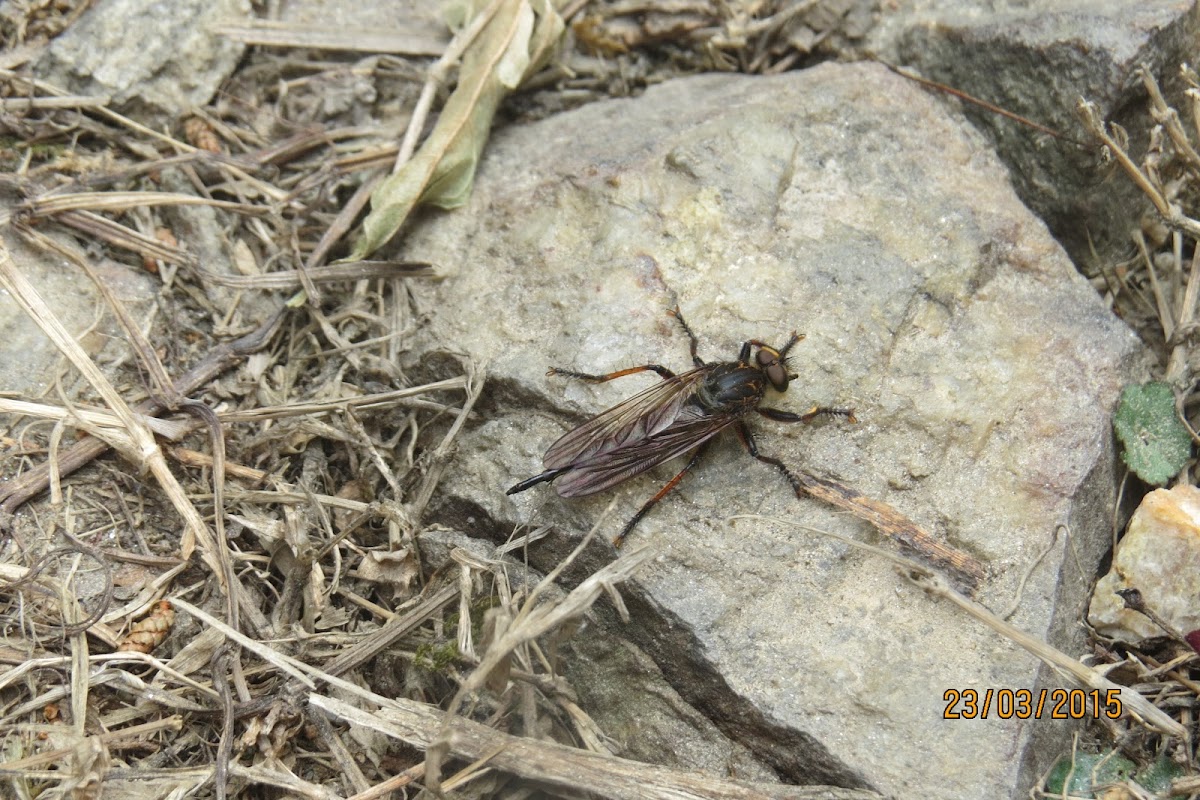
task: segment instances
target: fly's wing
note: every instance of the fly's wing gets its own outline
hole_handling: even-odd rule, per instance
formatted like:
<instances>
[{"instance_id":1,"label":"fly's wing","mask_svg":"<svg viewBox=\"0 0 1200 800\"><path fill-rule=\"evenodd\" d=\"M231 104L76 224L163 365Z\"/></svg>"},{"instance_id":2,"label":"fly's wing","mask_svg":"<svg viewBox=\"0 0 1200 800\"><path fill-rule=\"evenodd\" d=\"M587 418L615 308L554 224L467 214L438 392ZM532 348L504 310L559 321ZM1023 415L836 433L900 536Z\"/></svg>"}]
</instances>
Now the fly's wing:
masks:
<instances>
[{"instance_id":1,"label":"fly's wing","mask_svg":"<svg viewBox=\"0 0 1200 800\"><path fill-rule=\"evenodd\" d=\"M571 468L577 464L613 451L632 446L661 432L671 426L684 409L696 386L703 381L707 369L700 367L661 381L621 402L567 433L551 445L543 459L543 465L548 470Z\"/></svg>"},{"instance_id":2,"label":"fly's wing","mask_svg":"<svg viewBox=\"0 0 1200 800\"><path fill-rule=\"evenodd\" d=\"M712 437L737 419L739 415L735 413L715 414L705 413L692 405L681 411L667 428L647 437L631 441L620 447L609 449L573 463L555 483L556 492L563 497L585 496L605 490L674 457L692 450Z\"/></svg>"}]
</instances>

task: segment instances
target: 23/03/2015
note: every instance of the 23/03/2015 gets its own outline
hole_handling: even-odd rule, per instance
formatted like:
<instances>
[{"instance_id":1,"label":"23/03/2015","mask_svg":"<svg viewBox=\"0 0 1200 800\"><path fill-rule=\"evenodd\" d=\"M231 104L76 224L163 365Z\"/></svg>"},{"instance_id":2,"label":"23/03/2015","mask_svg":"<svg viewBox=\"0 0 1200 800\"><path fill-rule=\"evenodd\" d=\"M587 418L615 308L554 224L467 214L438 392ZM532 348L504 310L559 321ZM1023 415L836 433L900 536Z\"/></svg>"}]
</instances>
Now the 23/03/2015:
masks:
<instances>
[{"instance_id":1,"label":"23/03/2015","mask_svg":"<svg viewBox=\"0 0 1200 800\"><path fill-rule=\"evenodd\" d=\"M1014 689L947 689L943 696L946 706L943 712L943 719L985 719L993 715L1002 719L1081 719L1106 717L1110 719L1118 719L1122 711L1120 690L1046 689L1036 690Z\"/></svg>"}]
</instances>

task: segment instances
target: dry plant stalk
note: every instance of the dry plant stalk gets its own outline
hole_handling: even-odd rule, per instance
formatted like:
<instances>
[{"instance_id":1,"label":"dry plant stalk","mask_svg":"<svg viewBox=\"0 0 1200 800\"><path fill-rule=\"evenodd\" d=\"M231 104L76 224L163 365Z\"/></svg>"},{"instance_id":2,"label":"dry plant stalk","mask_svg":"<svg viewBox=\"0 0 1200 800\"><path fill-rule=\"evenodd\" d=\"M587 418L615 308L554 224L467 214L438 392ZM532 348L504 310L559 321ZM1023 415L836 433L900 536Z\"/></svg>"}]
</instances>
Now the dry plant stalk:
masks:
<instances>
[{"instance_id":1,"label":"dry plant stalk","mask_svg":"<svg viewBox=\"0 0 1200 800\"><path fill-rule=\"evenodd\" d=\"M508 735L467 719L457 720L449 745L452 755L479 762L479 767L513 774L535 786L559 789L565 797L594 796L619 800L843 800L883 800L881 795L868 790L823 786L801 786L730 781L704 773L673 769L578 749L555 743ZM382 708L373 714L346 702L324 695L309 695L310 704L338 718L421 748L432 747L433 735L442 723L443 713L435 708L405 700L379 698Z\"/></svg>"},{"instance_id":2,"label":"dry plant stalk","mask_svg":"<svg viewBox=\"0 0 1200 800\"><path fill-rule=\"evenodd\" d=\"M1152 131L1150 145L1140 167L1129 153L1128 134L1117 125L1106 125L1096 105L1080 98L1077 109L1084 126L1100 143L1152 205L1155 211L1172 232L1172 271L1175 276L1184 274L1182 235L1200 242L1200 223L1184 203L1200 194L1200 155L1193 146L1174 109L1169 106L1149 69L1143 66L1137 71L1150 97L1150 114L1159 126ZM1172 348L1164 378L1169 384L1187 383L1192 346L1189 340L1196 330L1197 304L1200 300L1200 250L1194 253L1185 289L1168 295L1144 236L1139 230L1133 237L1149 277L1156 313L1167 345ZM1200 109L1200 80L1186 67L1182 70L1184 81L1192 86L1189 95L1196 109Z\"/></svg>"},{"instance_id":3,"label":"dry plant stalk","mask_svg":"<svg viewBox=\"0 0 1200 800\"><path fill-rule=\"evenodd\" d=\"M1104 146L1128 176L1151 202L1161 217L1172 227L1185 232L1195 238L1200 238L1200 223L1187 216L1179 205L1171 201L1161 187L1145 172L1141 169L1127 152L1128 138L1124 131L1117 126L1110 132L1094 103L1082 99L1078 102L1077 109L1085 126Z\"/></svg>"}]
</instances>

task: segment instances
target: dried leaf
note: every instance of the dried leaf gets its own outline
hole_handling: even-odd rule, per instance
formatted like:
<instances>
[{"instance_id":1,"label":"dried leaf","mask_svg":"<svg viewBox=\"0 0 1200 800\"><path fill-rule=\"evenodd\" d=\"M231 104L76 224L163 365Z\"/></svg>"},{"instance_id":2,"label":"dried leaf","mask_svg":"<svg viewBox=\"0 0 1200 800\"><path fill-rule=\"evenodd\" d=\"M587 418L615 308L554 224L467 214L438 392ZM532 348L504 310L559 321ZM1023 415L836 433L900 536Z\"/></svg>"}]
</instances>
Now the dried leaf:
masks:
<instances>
[{"instance_id":1,"label":"dried leaf","mask_svg":"<svg viewBox=\"0 0 1200 800\"><path fill-rule=\"evenodd\" d=\"M464 54L457 87L447 101L432 132L415 155L401 170L379 185L372 196L372 209L363 223L363 231L349 260L364 258L389 241L418 203L450 209L464 205L469 195L480 156L488 138L493 117L502 99L541 67L566 26L549 0L505 0ZM473 5L477 14L487 3L478 0Z\"/></svg>"},{"instance_id":2,"label":"dried leaf","mask_svg":"<svg viewBox=\"0 0 1200 800\"><path fill-rule=\"evenodd\" d=\"M366 554L358 568L358 577L373 582L391 585L395 597L409 596L412 584L420 575L420 567L414 553L408 547L394 552L371 551Z\"/></svg>"},{"instance_id":3,"label":"dried leaf","mask_svg":"<svg viewBox=\"0 0 1200 800\"><path fill-rule=\"evenodd\" d=\"M68 776L61 785L62 796L75 800L100 800L103 794L104 778L110 767L111 761L109 753L100 737L90 736L79 741L73 749L67 768Z\"/></svg>"}]
</instances>

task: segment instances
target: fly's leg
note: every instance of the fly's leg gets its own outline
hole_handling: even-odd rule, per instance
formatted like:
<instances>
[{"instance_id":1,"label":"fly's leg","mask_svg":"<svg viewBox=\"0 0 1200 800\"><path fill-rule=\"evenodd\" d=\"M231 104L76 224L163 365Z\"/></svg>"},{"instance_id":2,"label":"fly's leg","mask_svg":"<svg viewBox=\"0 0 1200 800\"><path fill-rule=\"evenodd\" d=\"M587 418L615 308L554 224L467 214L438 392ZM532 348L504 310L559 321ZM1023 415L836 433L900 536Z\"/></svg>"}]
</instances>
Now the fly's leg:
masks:
<instances>
[{"instance_id":1,"label":"fly's leg","mask_svg":"<svg viewBox=\"0 0 1200 800\"><path fill-rule=\"evenodd\" d=\"M682 315L678 305L672 308L667 313L675 318L689 338L689 344L690 354L693 361L694 365L698 367L705 366L705 362L698 357L698 338L687 323Z\"/></svg>"},{"instance_id":2,"label":"fly's leg","mask_svg":"<svg viewBox=\"0 0 1200 800\"><path fill-rule=\"evenodd\" d=\"M551 481L568 470L570 468L557 468L542 473L520 482L507 490L505 495L512 495L526 490L540 483Z\"/></svg>"},{"instance_id":3,"label":"fly's leg","mask_svg":"<svg viewBox=\"0 0 1200 800\"><path fill-rule=\"evenodd\" d=\"M821 415L840 416L845 418L852 423L857 422L853 409L815 406L803 414L798 414L771 408L756 408L755 410L760 414L775 421L789 423L808 422Z\"/></svg>"},{"instance_id":4,"label":"fly's leg","mask_svg":"<svg viewBox=\"0 0 1200 800\"><path fill-rule=\"evenodd\" d=\"M710 442L706 442L696 449L688 463L649 500L636 513L625 525L613 541L614 547L620 548L626 537L648 512L672 490L676 487L686 473L694 467L705 451Z\"/></svg>"},{"instance_id":5,"label":"fly's leg","mask_svg":"<svg viewBox=\"0 0 1200 800\"><path fill-rule=\"evenodd\" d=\"M665 379L674 378L676 373L658 364L646 364L600 375L585 373L554 367L548 370L547 375L553 375L573 378L593 383L601 383L640 372L653 371ZM698 339L681 314L680 310L677 306L668 310L668 314L675 318L689 338L689 345L690 355L696 367L705 366L705 362L698 356Z\"/></svg>"},{"instance_id":6,"label":"fly's leg","mask_svg":"<svg viewBox=\"0 0 1200 800\"><path fill-rule=\"evenodd\" d=\"M624 369L612 373L597 375L579 372L553 367L548 370L546 374L552 376L560 376L572 378L594 383L601 383L645 371L652 371L660 375L664 380L675 377L674 373L661 365L653 364L648 364Z\"/></svg>"},{"instance_id":7,"label":"fly's leg","mask_svg":"<svg viewBox=\"0 0 1200 800\"><path fill-rule=\"evenodd\" d=\"M752 434L744 421L738 421L737 426L737 431L740 439L750 455L761 462L771 465L780 472L791 485L796 495L801 498L806 494L803 485L797 476L789 470L785 464L778 459L760 454L758 450Z\"/></svg>"}]
</instances>

